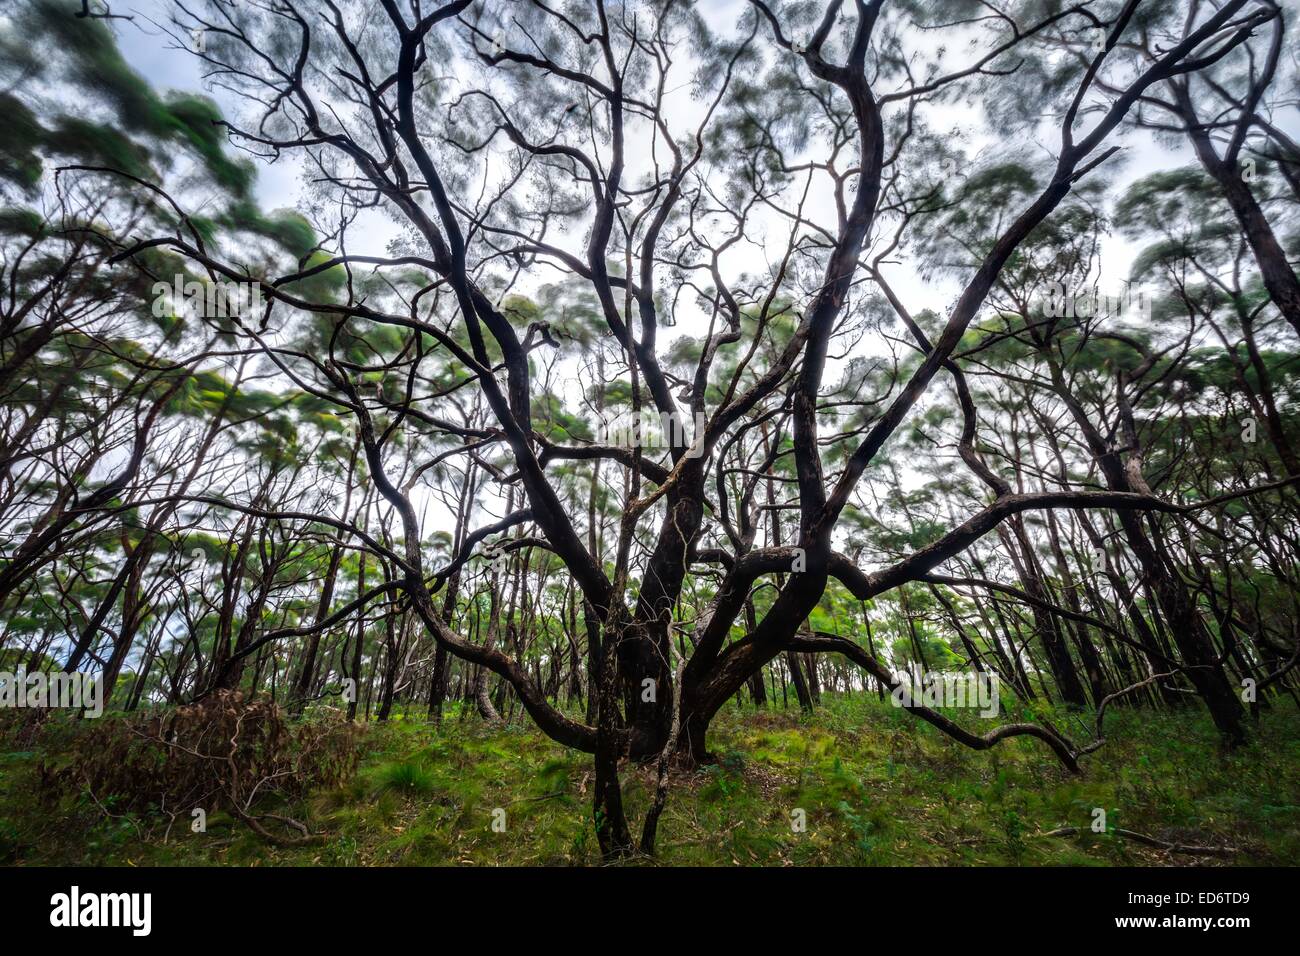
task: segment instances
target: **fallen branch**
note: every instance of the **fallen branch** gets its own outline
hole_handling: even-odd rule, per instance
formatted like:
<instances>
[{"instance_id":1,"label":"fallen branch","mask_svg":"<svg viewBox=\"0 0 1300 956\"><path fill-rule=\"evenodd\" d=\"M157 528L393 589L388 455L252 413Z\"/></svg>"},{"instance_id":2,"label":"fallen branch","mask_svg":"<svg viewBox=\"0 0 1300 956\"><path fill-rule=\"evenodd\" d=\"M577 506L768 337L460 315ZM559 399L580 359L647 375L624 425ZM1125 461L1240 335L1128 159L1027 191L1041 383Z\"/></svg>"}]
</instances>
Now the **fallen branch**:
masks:
<instances>
[{"instance_id":1,"label":"fallen branch","mask_svg":"<svg viewBox=\"0 0 1300 956\"><path fill-rule=\"evenodd\" d=\"M1232 856L1241 852L1240 848L1232 847L1198 846L1170 842L1122 828L1115 828L1112 833L1151 847L1165 850L1172 853L1194 855ZM1035 837L1064 837L1078 835L1087 831L1075 825L1057 828L1043 833L1034 834Z\"/></svg>"},{"instance_id":2,"label":"fallen branch","mask_svg":"<svg viewBox=\"0 0 1300 956\"><path fill-rule=\"evenodd\" d=\"M935 726L952 738L975 750L990 749L1002 740L1017 736L1031 736L1041 740L1049 746L1063 765L1073 773L1081 773L1077 759L1078 755L1070 743L1058 733L1046 727L1030 723L1003 724L983 736L972 733L936 711L915 703L905 703L903 708ZM891 672L862 648L845 638L823 632L798 635L788 644L788 649L805 652L839 652L874 676L893 690L899 683Z\"/></svg>"}]
</instances>

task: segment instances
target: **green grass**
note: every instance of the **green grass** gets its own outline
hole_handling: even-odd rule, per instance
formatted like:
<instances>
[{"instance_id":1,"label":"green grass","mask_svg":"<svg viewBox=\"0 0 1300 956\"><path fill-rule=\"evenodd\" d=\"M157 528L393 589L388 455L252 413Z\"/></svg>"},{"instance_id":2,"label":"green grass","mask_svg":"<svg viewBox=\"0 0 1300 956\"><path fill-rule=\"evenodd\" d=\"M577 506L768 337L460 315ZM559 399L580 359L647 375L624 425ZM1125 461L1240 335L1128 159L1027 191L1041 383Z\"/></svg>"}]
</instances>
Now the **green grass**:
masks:
<instances>
[{"instance_id":1,"label":"green grass","mask_svg":"<svg viewBox=\"0 0 1300 956\"><path fill-rule=\"evenodd\" d=\"M437 777L418 760L404 760L380 765L373 772L375 794L394 793L408 795L429 794L435 791L437 784Z\"/></svg>"},{"instance_id":2,"label":"green grass","mask_svg":"<svg viewBox=\"0 0 1300 956\"><path fill-rule=\"evenodd\" d=\"M861 696L831 698L814 714L727 709L717 720L709 741L720 762L674 780L659 828L659 863L674 865L972 865L1300 863L1300 717L1290 711L1268 713L1248 747L1225 752L1208 720L1194 711L1166 715L1117 709L1107 716L1108 744L1085 759L1083 777L1067 774L1041 743L1018 737L982 753L968 750L906 713ZM491 728L449 717L440 731L413 719L368 727L359 773L345 787L313 794L292 812L328 838L320 845L288 849L268 846L223 813L210 813L206 834L191 833L187 811L168 828L166 815L115 815L86 797L43 807L35 797L36 753L0 753L0 864L190 865L579 865L599 862L590 820L592 776L589 756L567 751L528 727ZM1229 859L1168 854L1117 836L1115 826L1184 844L1234 846L1242 851ZM629 767L623 773L624 796L636 833L655 780L649 768ZM1085 716L1054 714L1049 719L1075 738L1086 741ZM1041 833L1062 826L1080 827L1084 836L1046 839ZM1095 807L1106 808L1109 833L1090 832ZM504 811L504 833L492 828ZM791 824L802 815L803 833Z\"/></svg>"}]
</instances>

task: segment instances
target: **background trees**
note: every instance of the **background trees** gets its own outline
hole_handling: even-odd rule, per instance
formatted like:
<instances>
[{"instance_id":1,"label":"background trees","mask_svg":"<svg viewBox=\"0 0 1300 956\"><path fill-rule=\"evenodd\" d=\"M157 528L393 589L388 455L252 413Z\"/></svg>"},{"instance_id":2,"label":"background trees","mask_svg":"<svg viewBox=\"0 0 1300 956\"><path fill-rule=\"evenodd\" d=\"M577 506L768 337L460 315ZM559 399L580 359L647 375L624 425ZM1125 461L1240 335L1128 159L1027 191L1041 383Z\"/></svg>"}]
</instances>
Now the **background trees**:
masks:
<instances>
[{"instance_id":1,"label":"background trees","mask_svg":"<svg viewBox=\"0 0 1300 956\"><path fill-rule=\"evenodd\" d=\"M235 686L268 692L294 709L339 694L352 717L389 718L396 706L440 720L448 696L488 721L526 716L557 741L593 755L595 828L607 854L652 848L662 788L636 841L621 802L620 761L656 761L661 773L708 761L708 723L728 701L817 703L822 692L889 691L903 669L987 668L1014 694L1083 709L1118 699L1168 707L1196 697L1231 743L1249 733L1241 686L1288 688L1296 655L1293 368L1285 257L1294 206L1288 141L1270 99L1288 19L1271 2L1192 3L1173 17L1143 4L955 4L942 15L910 3L743 4L724 22L695 4L381 3L373 15L347 4L219 2L170 8L169 36L192 50L231 114L193 97L159 97L121 60L106 24L39 1L25 7L8 57L5 268L4 565L5 648L39 666L97 670L123 707L190 701ZM1207 126L1180 112L1201 164L1119 181L1118 149L1159 108L1216 97L1236 112ZM1089 742L1051 723L1010 722L984 734L920 703L908 708L970 747L1030 734L1075 769ZM299 161L311 184L302 214L259 209L250 171L279 160ZM1151 310L1058 307L1141 284ZM216 298L155 307L177 275ZM982 109L977 129L946 136L942 126L964 102ZM652 443L607 425L647 417L667 425ZM1248 147L1261 161L1248 181L1227 174ZM943 276L956 294L946 305L915 276ZM1117 231L1141 251L1116 265ZM69 120L52 88L82 104Z\"/></svg>"}]
</instances>

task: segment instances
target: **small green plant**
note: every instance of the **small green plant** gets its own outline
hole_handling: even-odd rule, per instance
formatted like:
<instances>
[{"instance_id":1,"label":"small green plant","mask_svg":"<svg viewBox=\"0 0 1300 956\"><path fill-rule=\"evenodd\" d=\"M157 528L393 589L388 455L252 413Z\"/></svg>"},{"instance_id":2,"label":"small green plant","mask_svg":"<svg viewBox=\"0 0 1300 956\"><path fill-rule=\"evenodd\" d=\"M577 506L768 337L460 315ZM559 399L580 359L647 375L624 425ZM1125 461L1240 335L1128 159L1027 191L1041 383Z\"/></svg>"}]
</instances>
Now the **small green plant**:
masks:
<instances>
[{"instance_id":1,"label":"small green plant","mask_svg":"<svg viewBox=\"0 0 1300 956\"><path fill-rule=\"evenodd\" d=\"M726 771L719 765L705 767L703 773L708 782L700 789L700 796L707 801L713 801L730 798L740 785L728 776Z\"/></svg>"},{"instance_id":2,"label":"small green plant","mask_svg":"<svg viewBox=\"0 0 1300 956\"><path fill-rule=\"evenodd\" d=\"M841 801L837 808L849 827L854 837L854 847L865 857L870 857L876 847L876 840L874 835L876 828L875 822L867 816L856 812L848 802Z\"/></svg>"},{"instance_id":3,"label":"small green plant","mask_svg":"<svg viewBox=\"0 0 1300 956\"><path fill-rule=\"evenodd\" d=\"M375 783L374 790L376 794L389 792L410 795L431 793L435 788L436 779L434 774L417 762L408 760L388 763L381 766L375 773Z\"/></svg>"},{"instance_id":4,"label":"small green plant","mask_svg":"<svg viewBox=\"0 0 1300 956\"><path fill-rule=\"evenodd\" d=\"M21 843L18 829L12 822L6 819L0 819L0 863L9 863L16 859L21 849Z\"/></svg>"},{"instance_id":5,"label":"small green plant","mask_svg":"<svg viewBox=\"0 0 1300 956\"><path fill-rule=\"evenodd\" d=\"M1025 823L1019 812L1013 807L1007 807L1003 812L1001 822L1006 847L1009 854L1014 861L1019 863L1023 857L1026 847L1024 840Z\"/></svg>"}]
</instances>

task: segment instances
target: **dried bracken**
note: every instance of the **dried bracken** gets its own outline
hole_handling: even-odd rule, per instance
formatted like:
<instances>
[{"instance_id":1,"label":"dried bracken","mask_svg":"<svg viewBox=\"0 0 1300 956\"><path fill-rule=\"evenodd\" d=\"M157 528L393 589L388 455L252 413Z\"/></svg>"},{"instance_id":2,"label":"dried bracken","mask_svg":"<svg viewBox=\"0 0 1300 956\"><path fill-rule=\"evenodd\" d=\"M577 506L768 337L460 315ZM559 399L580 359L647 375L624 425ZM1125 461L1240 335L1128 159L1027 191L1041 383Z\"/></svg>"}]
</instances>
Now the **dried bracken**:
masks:
<instances>
[{"instance_id":1,"label":"dried bracken","mask_svg":"<svg viewBox=\"0 0 1300 956\"><path fill-rule=\"evenodd\" d=\"M176 818L198 808L209 814L218 809L230 812L266 840L285 845L316 839L301 822L265 808L302 798L311 789L338 786L356 770L358 727L334 711L290 724L283 711L266 697L249 697L239 691L218 691L194 704L156 712L125 715L98 721L48 721L44 743L47 753L40 767L42 786L48 797L84 793L102 806L110 800L116 810L160 811ZM293 830L289 837L278 831Z\"/></svg>"}]
</instances>

